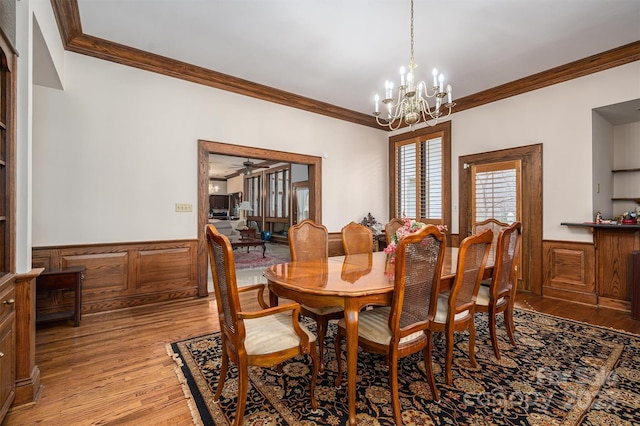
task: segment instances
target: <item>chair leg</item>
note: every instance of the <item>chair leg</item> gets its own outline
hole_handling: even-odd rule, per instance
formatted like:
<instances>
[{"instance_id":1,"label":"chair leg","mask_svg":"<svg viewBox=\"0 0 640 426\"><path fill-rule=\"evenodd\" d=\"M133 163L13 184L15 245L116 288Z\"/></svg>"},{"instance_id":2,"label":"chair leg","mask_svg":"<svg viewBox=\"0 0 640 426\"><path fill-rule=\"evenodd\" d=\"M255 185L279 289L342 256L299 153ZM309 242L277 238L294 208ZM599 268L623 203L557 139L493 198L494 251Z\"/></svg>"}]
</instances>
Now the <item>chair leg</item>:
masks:
<instances>
[{"instance_id":1,"label":"chair leg","mask_svg":"<svg viewBox=\"0 0 640 426\"><path fill-rule=\"evenodd\" d=\"M335 381L335 386L340 389L341 383L342 374L341 351L341 343L345 336L345 331L340 327L338 327L334 343L335 347L335 351L337 366L337 373Z\"/></svg>"},{"instance_id":2,"label":"chair leg","mask_svg":"<svg viewBox=\"0 0 640 426\"><path fill-rule=\"evenodd\" d=\"M319 355L319 369L320 373L324 373L324 339L328 325L328 320L323 318L316 318L317 328L317 339Z\"/></svg>"},{"instance_id":3,"label":"chair leg","mask_svg":"<svg viewBox=\"0 0 640 426\"><path fill-rule=\"evenodd\" d=\"M391 349L393 353L388 356L389 360L389 380L391 388L392 400L392 405L395 424L398 426L402 426L401 414L400 407L399 399L398 382L398 374L397 370L398 366L398 360L397 353Z\"/></svg>"},{"instance_id":4,"label":"chair leg","mask_svg":"<svg viewBox=\"0 0 640 426\"><path fill-rule=\"evenodd\" d=\"M236 414L234 422L234 426L240 426L242 423L246 406L246 400L248 392L248 366L246 360L240 359L237 366L238 370L238 390L237 401Z\"/></svg>"},{"instance_id":5,"label":"chair leg","mask_svg":"<svg viewBox=\"0 0 640 426\"><path fill-rule=\"evenodd\" d=\"M425 370L432 395L434 400L439 401L439 392L437 388L433 371L432 360L433 338L432 334L428 332L427 337L427 345L424 350L423 354L425 366Z\"/></svg>"},{"instance_id":6,"label":"chair leg","mask_svg":"<svg viewBox=\"0 0 640 426\"><path fill-rule=\"evenodd\" d=\"M453 348L454 334L453 330L446 330L446 346L445 369L445 378L448 385L452 385L452 368Z\"/></svg>"},{"instance_id":7,"label":"chair leg","mask_svg":"<svg viewBox=\"0 0 640 426\"><path fill-rule=\"evenodd\" d=\"M514 337L514 333L515 329L513 319L513 304L510 300L508 307L504 312L504 320L508 336L514 348L516 344Z\"/></svg>"},{"instance_id":8,"label":"chair leg","mask_svg":"<svg viewBox=\"0 0 640 426\"><path fill-rule=\"evenodd\" d=\"M224 347L223 346L222 357L222 363L219 377L218 382L218 386L214 397L214 401L219 401L224 385L226 378L228 367L228 356Z\"/></svg>"},{"instance_id":9,"label":"chair leg","mask_svg":"<svg viewBox=\"0 0 640 426\"><path fill-rule=\"evenodd\" d=\"M499 360L501 359L499 351L497 335L496 313L494 308L490 306L488 312L489 318L489 327L491 342L496 359Z\"/></svg>"},{"instance_id":10,"label":"chair leg","mask_svg":"<svg viewBox=\"0 0 640 426\"><path fill-rule=\"evenodd\" d=\"M469 355L471 364L473 368L477 368L477 363L475 357L475 327L474 322L472 317L469 327L469 335L470 333L469 341Z\"/></svg>"}]
</instances>

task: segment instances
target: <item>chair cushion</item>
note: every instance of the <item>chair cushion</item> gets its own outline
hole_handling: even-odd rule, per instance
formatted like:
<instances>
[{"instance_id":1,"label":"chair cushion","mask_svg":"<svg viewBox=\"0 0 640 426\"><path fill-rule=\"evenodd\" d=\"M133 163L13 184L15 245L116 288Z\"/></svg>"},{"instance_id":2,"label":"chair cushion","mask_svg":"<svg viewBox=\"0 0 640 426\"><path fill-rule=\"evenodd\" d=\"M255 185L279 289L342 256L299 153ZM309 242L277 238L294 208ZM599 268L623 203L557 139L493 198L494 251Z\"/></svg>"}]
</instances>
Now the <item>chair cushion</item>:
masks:
<instances>
[{"instance_id":1,"label":"chair cushion","mask_svg":"<svg viewBox=\"0 0 640 426\"><path fill-rule=\"evenodd\" d=\"M477 305L485 306L489 306L490 298L490 291L489 287L481 286L479 290L476 302ZM503 304L505 301L504 297L501 297L497 302L498 306Z\"/></svg>"},{"instance_id":2,"label":"chair cushion","mask_svg":"<svg viewBox=\"0 0 640 426\"><path fill-rule=\"evenodd\" d=\"M326 315L335 313L339 312L343 312L343 308L341 307L336 306L320 307L311 307L304 305L304 308L309 311L317 315Z\"/></svg>"},{"instance_id":3,"label":"chair cushion","mask_svg":"<svg viewBox=\"0 0 640 426\"><path fill-rule=\"evenodd\" d=\"M448 306L449 292L444 292L439 295L437 310L434 320L434 322L444 324L446 323L448 312ZM456 321L463 318L469 314L468 309L459 313L454 316L454 321Z\"/></svg>"},{"instance_id":4,"label":"chair cushion","mask_svg":"<svg viewBox=\"0 0 640 426\"><path fill-rule=\"evenodd\" d=\"M299 346L300 340L293 327L291 313L279 313L263 317L244 320L246 335L244 344L248 355L259 355L277 352ZM301 328L309 337L309 341L315 341L315 335L300 323Z\"/></svg>"},{"instance_id":5,"label":"chair cushion","mask_svg":"<svg viewBox=\"0 0 640 426\"><path fill-rule=\"evenodd\" d=\"M388 325L388 320L391 309L390 307L380 307L360 312L358 322L358 336L370 341L385 345L389 345L391 338L391 331ZM424 332L420 331L400 339L401 344L411 341L424 336ZM338 320L338 326L346 329L346 323L344 319Z\"/></svg>"}]
</instances>

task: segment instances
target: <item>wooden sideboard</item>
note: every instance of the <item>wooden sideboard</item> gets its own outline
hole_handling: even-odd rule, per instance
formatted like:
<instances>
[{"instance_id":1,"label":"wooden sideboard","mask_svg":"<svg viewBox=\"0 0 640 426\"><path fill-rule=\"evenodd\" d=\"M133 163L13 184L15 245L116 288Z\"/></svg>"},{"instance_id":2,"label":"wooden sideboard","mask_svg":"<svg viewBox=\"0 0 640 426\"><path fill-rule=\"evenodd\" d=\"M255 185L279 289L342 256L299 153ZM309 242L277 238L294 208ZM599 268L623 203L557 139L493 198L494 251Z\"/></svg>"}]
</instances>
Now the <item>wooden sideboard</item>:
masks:
<instances>
[{"instance_id":1,"label":"wooden sideboard","mask_svg":"<svg viewBox=\"0 0 640 426\"><path fill-rule=\"evenodd\" d=\"M585 228L593 233L593 244L561 241L548 241L544 242L545 268L545 280L543 286L543 295L553 297L627 311L631 311L632 291L633 293L630 263L631 253L640 250L640 225L620 225L562 222L563 226Z\"/></svg>"}]
</instances>

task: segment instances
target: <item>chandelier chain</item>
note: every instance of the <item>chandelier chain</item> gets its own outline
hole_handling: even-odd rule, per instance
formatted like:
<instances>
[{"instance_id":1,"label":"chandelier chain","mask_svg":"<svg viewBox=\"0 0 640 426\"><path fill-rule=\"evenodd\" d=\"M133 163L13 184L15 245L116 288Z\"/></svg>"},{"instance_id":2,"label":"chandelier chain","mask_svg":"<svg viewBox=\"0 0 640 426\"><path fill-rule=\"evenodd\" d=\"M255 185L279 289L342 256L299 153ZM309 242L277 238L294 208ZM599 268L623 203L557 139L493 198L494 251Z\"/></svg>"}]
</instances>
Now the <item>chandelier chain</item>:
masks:
<instances>
[{"instance_id":1,"label":"chandelier chain","mask_svg":"<svg viewBox=\"0 0 640 426\"><path fill-rule=\"evenodd\" d=\"M413 70L414 66L414 1L412 0L411 1L410 25L410 72Z\"/></svg>"}]
</instances>

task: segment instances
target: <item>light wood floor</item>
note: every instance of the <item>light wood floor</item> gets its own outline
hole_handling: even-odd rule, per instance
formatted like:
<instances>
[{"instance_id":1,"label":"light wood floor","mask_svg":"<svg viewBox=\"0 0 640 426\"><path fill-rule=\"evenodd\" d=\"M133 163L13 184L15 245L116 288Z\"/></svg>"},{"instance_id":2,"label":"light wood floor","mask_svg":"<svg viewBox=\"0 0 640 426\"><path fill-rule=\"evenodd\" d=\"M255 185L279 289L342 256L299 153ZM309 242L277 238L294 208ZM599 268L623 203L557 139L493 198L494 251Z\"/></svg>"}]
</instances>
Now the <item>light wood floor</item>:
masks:
<instances>
[{"instance_id":1,"label":"light wood floor","mask_svg":"<svg viewBox=\"0 0 640 426\"><path fill-rule=\"evenodd\" d=\"M104 425L108 424L143 425L191 425L192 419L182 389L174 372L174 363L166 353L165 345L171 342L219 330L215 301L211 296L207 298L130 309L116 312L84 316L80 327L75 328L66 322L38 330L36 338L36 363L40 369L43 388L36 404L11 410L3 425ZM519 294L518 306L640 334L640 321L633 321L628 313L547 299L527 294Z\"/></svg>"}]
</instances>

